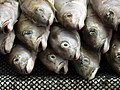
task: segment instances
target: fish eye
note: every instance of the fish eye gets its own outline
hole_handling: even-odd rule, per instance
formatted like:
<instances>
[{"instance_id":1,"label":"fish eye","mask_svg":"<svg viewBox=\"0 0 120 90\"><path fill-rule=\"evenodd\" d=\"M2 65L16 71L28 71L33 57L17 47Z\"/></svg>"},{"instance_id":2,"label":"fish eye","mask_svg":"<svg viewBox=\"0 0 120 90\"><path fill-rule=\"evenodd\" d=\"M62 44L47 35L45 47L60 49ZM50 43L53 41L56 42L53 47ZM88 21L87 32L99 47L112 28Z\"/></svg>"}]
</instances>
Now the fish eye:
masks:
<instances>
[{"instance_id":1,"label":"fish eye","mask_svg":"<svg viewBox=\"0 0 120 90\"><path fill-rule=\"evenodd\" d=\"M40 14L44 13L44 9L40 8L36 8L35 11L36 15L38 13L42 13Z\"/></svg>"},{"instance_id":2,"label":"fish eye","mask_svg":"<svg viewBox=\"0 0 120 90\"><path fill-rule=\"evenodd\" d=\"M68 42L62 42L61 45L62 48L69 48L69 46L70 46Z\"/></svg>"},{"instance_id":3,"label":"fish eye","mask_svg":"<svg viewBox=\"0 0 120 90\"><path fill-rule=\"evenodd\" d=\"M112 11L108 11L105 16L106 20L110 20L113 21L114 13Z\"/></svg>"},{"instance_id":4,"label":"fish eye","mask_svg":"<svg viewBox=\"0 0 120 90\"><path fill-rule=\"evenodd\" d=\"M20 57L18 56L16 56L13 60L14 64L19 64Z\"/></svg>"},{"instance_id":5,"label":"fish eye","mask_svg":"<svg viewBox=\"0 0 120 90\"><path fill-rule=\"evenodd\" d=\"M23 31L23 33L24 37L25 35L29 35L33 34L33 31L29 30L27 30Z\"/></svg>"},{"instance_id":6,"label":"fish eye","mask_svg":"<svg viewBox=\"0 0 120 90\"><path fill-rule=\"evenodd\" d=\"M55 62L56 58L56 55L52 54L50 54L49 56L48 54L48 59L53 62Z\"/></svg>"},{"instance_id":7,"label":"fish eye","mask_svg":"<svg viewBox=\"0 0 120 90\"><path fill-rule=\"evenodd\" d=\"M89 30L89 34L92 36L97 36L97 32L95 28L90 28Z\"/></svg>"},{"instance_id":8,"label":"fish eye","mask_svg":"<svg viewBox=\"0 0 120 90\"><path fill-rule=\"evenodd\" d=\"M81 65L89 65L90 63L89 59L88 58L85 58L81 59L81 63L80 61Z\"/></svg>"},{"instance_id":9,"label":"fish eye","mask_svg":"<svg viewBox=\"0 0 120 90\"><path fill-rule=\"evenodd\" d=\"M120 52L116 53L115 57L115 61L120 61L120 53L118 53Z\"/></svg>"}]
</instances>

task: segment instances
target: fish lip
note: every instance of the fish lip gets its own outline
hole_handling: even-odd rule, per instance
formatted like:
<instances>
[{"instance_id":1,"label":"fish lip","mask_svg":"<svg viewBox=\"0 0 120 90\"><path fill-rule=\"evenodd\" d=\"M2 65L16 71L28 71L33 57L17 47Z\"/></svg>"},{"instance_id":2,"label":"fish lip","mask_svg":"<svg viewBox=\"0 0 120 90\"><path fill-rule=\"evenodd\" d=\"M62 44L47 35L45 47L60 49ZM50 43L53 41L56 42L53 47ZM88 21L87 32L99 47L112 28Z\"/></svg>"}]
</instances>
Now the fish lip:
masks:
<instances>
[{"instance_id":1,"label":"fish lip","mask_svg":"<svg viewBox=\"0 0 120 90\"><path fill-rule=\"evenodd\" d=\"M57 69L56 73L61 74L65 74L66 74L68 70L67 70L65 66L66 66L64 61L63 61L61 62L60 62L57 68ZM61 73L60 72L60 71L63 67L64 71Z\"/></svg>"},{"instance_id":2,"label":"fish lip","mask_svg":"<svg viewBox=\"0 0 120 90\"><path fill-rule=\"evenodd\" d=\"M33 62L32 58L29 58L27 63L25 67L25 71L28 73L25 74L30 74L32 71L34 67L34 60ZM32 67L29 68L30 65ZM33 65L31 65L31 64L32 64Z\"/></svg>"}]
</instances>

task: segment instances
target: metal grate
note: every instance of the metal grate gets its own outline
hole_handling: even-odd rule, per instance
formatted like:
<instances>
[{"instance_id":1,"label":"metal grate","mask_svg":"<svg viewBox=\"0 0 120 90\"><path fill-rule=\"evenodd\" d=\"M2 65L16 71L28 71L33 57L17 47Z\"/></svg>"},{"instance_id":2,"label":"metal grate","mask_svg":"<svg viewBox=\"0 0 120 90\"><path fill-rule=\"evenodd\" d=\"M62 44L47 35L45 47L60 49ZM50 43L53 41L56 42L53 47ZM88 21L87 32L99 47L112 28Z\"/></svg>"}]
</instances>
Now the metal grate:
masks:
<instances>
[{"instance_id":1,"label":"metal grate","mask_svg":"<svg viewBox=\"0 0 120 90\"><path fill-rule=\"evenodd\" d=\"M33 71L30 75L21 75L17 73L11 68L7 62L7 60L5 56L0 56L0 88L3 90L38 90L73 90L95 90L99 88L99 89L106 90L119 90L120 84L120 79L118 75L113 71L106 61L106 60L103 59L101 63L101 67L98 72L96 76L93 80L88 81L84 79L76 73L74 69L70 63L69 66L69 71L67 75L58 75L52 72L47 70L43 64L42 65L40 61L36 61L36 64Z\"/></svg>"}]
</instances>

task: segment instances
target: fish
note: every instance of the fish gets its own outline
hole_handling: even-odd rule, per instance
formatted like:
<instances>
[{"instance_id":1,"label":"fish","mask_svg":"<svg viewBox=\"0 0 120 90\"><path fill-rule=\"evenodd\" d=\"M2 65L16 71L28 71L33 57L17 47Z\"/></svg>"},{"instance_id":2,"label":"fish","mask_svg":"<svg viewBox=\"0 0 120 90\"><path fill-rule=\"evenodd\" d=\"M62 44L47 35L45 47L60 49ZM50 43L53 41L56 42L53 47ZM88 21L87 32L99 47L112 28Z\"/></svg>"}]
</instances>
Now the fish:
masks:
<instances>
[{"instance_id":1,"label":"fish","mask_svg":"<svg viewBox=\"0 0 120 90\"><path fill-rule=\"evenodd\" d=\"M86 45L83 43L82 42L81 49L80 58L78 60L72 61L71 62L78 74L82 76L84 78L90 80L94 78L95 78L97 72L100 67L101 52L96 52L91 49L90 48L90 47Z\"/></svg>"},{"instance_id":2,"label":"fish","mask_svg":"<svg viewBox=\"0 0 120 90\"><path fill-rule=\"evenodd\" d=\"M9 64L13 67L14 70L15 68L15 71L21 74L30 74L32 71L34 67L35 61L37 55L36 52L26 49L25 47L19 44L16 44L13 48L11 52L8 56L9 59L8 60Z\"/></svg>"},{"instance_id":3,"label":"fish","mask_svg":"<svg viewBox=\"0 0 120 90\"><path fill-rule=\"evenodd\" d=\"M50 70L58 74L67 74L68 70L68 60L65 60L62 58L57 54L55 53L57 52L53 51L54 50L50 47L46 47L48 48L46 50L39 53L38 56L39 60Z\"/></svg>"},{"instance_id":4,"label":"fish","mask_svg":"<svg viewBox=\"0 0 120 90\"><path fill-rule=\"evenodd\" d=\"M5 55L6 54L10 53L12 49L14 42L15 38L15 34L14 31L12 31L10 32L5 34L1 33L0 34L0 53Z\"/></svg>"},{"instance_id":5,"label":"fish","mask_svg":"<svg viewBox=\"0 0 120 90\"><path fill-rule=\"evenodd\" d=\"M16 35L19 39L19 40L25 44L27 46L33 50L39 52L42 50L40 49L45 50L47 46L47 41L50 33L49 28L51 27L44 27L40 26L42 27L38 26L40 27L37 26L22 14L21 15L17 24Z\"/></svg>"},{"instance_id":6,"label":"fish","mask_svg":"<svg viewBox=\"0 0 120 90\"><path fill-rule=\"evenodd\" d=\"M58 18L58 22L59 22L65 27L71 29L79 30L84 26L84 22L87 14L87 0L54 0L55 2L56 16L57 20Z\"/></svg>"},{"instance_id":7,"label":"fish","mask_svg":"<svg viewBox=\"0 0 120 90\"><path fill-rule=\"evenodd\" d=\"M51 26L52 22L53 23L55 16L54 12L55 14L54 1L55 0L23 0L20 2L22 2L20 6L22 11L26 16L28 18L32 21L38 26Z\"/></svg>"},{"instance_id":8,"label":"fish","mask_svg":"<svg viewBox=\"0 0 120 90\"><path fill-rule=\"evenodd\" d=\"M105 55L106 58L108 62L111 66L113 69L113 71L114 69L116 73L120 74L120 38L119 33L115 32L113 35L111 42L111 45L109 50Z\"/></svg>"},{"instance_id":9,"label":"fish","mask_svg":"<svg viewBox=\"0 0 120 90\"><path fill-rule=\"evenodd\" d=\"M79 58L80 54L80 50L79 50L81 45L80 38L80 37L77 31L75 30L69 30L63 27L62 25L55 24L51 27L50 31L49 40L48 40L50 44L50 45L57 54L64 59L69 60L77 60Z\"/></svg>"},{"instance_id":10,"label":"fish","mask_svg":"<svg viewBox=\"0 0 120 90\"><path fill-rule=\"evenodd\" d=\"M113 28L111 28L105 25L102 21L98 16L89 3L88 8L87 18L86 19L84 28L81 30L82 35L81 35L83 38L84 42L92 48L94 49L92 50L98 51L102 51L100 52L105 53L109 50L110 44L110 43L112 36Z\"/></svg>"},{"instance_id":11,"label":"fish","mask_svg":"<svg viewBox=\"0 0 120 90\"><path fill-rule=\"evenodd\" d=\"M13 30L14 25L17 21L17 19L19 15L19 3L17 1L13 0L6 0L5 2L1 3L0 4L0 32L7 33Z\"/></svg>"},{"instance_id":12,"label":"fish","mask_svg":"<svg viewBox=\"0 0 120 90\"><path fill-rule=\"evenodd\" d=\"M120 0L90 0L91 3L93 8L97 13L100 18L101 18L104 23L110 27L115 29L116 31L119 30L120 26L120 13L119 15L120 9Z\"/></svg>"}]
</instances>

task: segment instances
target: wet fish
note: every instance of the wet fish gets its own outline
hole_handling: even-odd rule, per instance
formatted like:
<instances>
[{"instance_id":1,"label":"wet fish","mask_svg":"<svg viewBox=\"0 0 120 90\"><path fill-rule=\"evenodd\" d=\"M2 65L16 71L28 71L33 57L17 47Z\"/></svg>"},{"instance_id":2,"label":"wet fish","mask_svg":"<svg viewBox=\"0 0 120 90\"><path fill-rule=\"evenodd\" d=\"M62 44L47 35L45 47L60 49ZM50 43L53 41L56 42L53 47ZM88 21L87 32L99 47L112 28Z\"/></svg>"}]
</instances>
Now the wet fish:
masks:
<instances>
[{"instance_id":1,"label":"wet fish","mask_svg":"<svg viewBox=\"0 0 120 90\"><path fill-rule=\"evenodd\" d=\"M87 17L85 22L85 26L83 30L81 30L83 39L86 44L87 44L96 51L102 51L102 53L106 53L109 49L110 45L110 41L112 36L112 29L103 24L101 20L97 15L93 9L92 9L90 5L88 5L88 12Z\"/></svg>"},{"instance_id":2,"label":"wet fish","mask_svg":"<svg viewBox=\"0 0 120 90\"><path fill-rule=\"evenodd\" d=\"M60 25L53 25L51 28L50 33L49 42L51 46L56 53L63 58L67 60L77 60L79 58L80 54L80 44L81 46L80 41L80 37L77 31L75 30L68 30L63 27Z\"/></svg>"},{"instance_id":3,"label":"wet fish","mask_svg":"<svg viewBox=\"0 0 120 90\"><path fill-rule=\"evenodd\" d=\"M49 26L53 23L54 17L54 11L55 13L54 6L54 0L23 0L25 1L22 0L21 8L24 14L38 26Z\"/></svg>"},{"instance_id":4,"label":"wet fish","mask_svg":"<svg viewBox=\"0 0 120 90\"><path fill-rule=\"evenodd\" d=\"M17 37L22 41L20 42L22 42L27 46L36 51L39 51L39 47L40 48L43 50L45 50L47 46L47 42L50 31L49 32L49 27L38 27L33 23L29 20L22 14L19 19L16 32Z\"/></svg>"},{"instance_id":5,"label":"wet fish","mask_svg":"<svg viewBox=\"0 0 120 90\"><path fill-rule=\"evenodd\" d=\"M91 49L87 46L82 44L81 49L81 54L79 59L75 61L71 61L75 68L78 74L84 77L84 78L89 80L94 78L97 72L100 67L99 64L100 66L100 56L101 56L100 52L96 52Z\"/></svg>"},{"instance_id":6,"label":"wet fish","mask_svg":"<svg viewBox=\"0 0 120 90\"><path fill-rule=\"evenodd\" d=\"M61 22L61 24L68 28L79 30L84 26L84 21L86 17L87 11L87 0L55 0L55 5L57 16L59 22Z\"/></svg>"},{"instance_id":7,"label":"wet fish","mask_svg":"<svg viewBox=\"0 0 120 90\"><path fill-rule=\"evenodd\" d=\"M106 24L111 27L114 27L117 31L120 27L120 13L119 15L120 9L120 0L90 0L91 3L94 9L97 13L99 16L105 23Z\"/></svg>"},{"instance_id":8,"label":"wet fish","mask_svg":"<svg viewBox=\"0 0 120 90\"><path fill-rule=\"evenodd\" d=\"M19 17L19 12L18 7L19 5L17 1L13 0L7 0L3 3L0 3L0 31L5 32L5 33L13 30L13 27L14 25L17 21L18 15Z\"/></svg>"},{"instance_id":9,"label":"wet fish","mask_svg":"<svg viewBox=\"0 0 120 90\"><path fill-rule=\"evenodd\" d=\"M37 56L36 53L25 48L21 45L18 44L14 46L10 54L9 55L9 60L10 64L15 70L21 74L30 74L32 71L34 67L36 56Z\"/></svg>"},{"instance_id":10,"label":"wet fish","mask_svg":"<svg viewBox=\"0 0 120 90\"><path fill-rule=\"evenodd\" d=\"M39 58L44 65L50 70L53 71L58 74L66 74L68 71L68 62L69 61L65 60L59 56L58 56L49 46L46 50L40 53L39 54Z\"/></svg>"},{"instance_id":11,"label":"wet fish","mask_svg":"<svg viewBox=\"0 0 120 90\"><path fill-rule=\"evenodd\" d=\"M14 31L4 34L2 33L0 33L0 53L5 54L10 53L11 49L12 49L15 37L15 35Z\"/></svg>"},{"instance_id":12,"label":"wet fish","mask_svg":"<svg viewBox=\"0 0 120 90\"><path fill-rule=\"evenodd\" d=\"M113 39L112 37L110 49L106 54L107 59L109 63L118 74L120 74L120 38L119 34L115 33L114 35L113 33Z\"/></svg>"}]
</instances>

